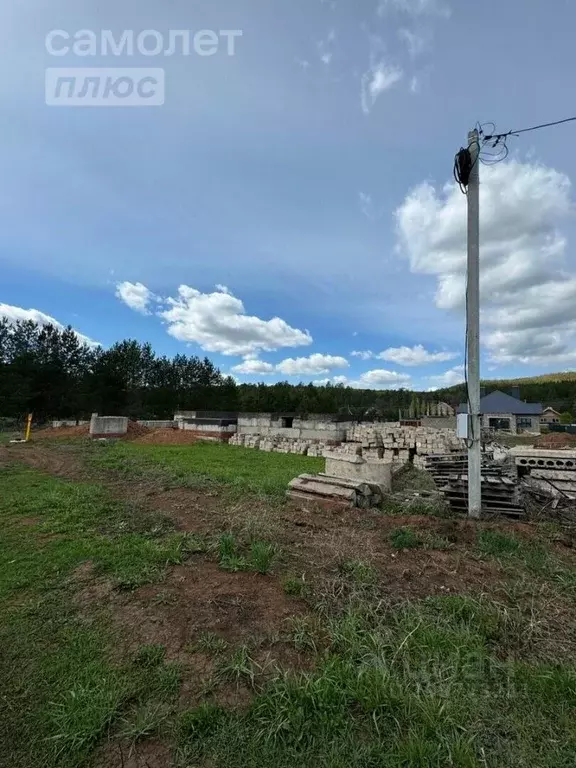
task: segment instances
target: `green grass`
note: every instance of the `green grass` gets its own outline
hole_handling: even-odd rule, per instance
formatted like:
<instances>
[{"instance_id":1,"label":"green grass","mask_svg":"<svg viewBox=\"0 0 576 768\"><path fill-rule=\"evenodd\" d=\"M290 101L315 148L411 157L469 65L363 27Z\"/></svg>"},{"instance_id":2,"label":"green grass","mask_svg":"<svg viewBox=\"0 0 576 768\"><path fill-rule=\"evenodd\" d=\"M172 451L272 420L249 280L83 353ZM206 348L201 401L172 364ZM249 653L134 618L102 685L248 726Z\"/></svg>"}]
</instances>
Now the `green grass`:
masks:
<instances>
[{"instance_id":1,"label":"green grass","mask_svg":"<svg viewBox=\"0 0 576 768\"><path fill-rule=\"evenodd\" d=\"M247 492L280 498L284 496L290 481L302 473L316 473L323 470L323 459L289 454L276 454L222 444L200 443L183 446L167 446L139 445L119 442L104 448L100 447L90 452L91 460L98 466L133 475L145 475L152 471L155 475L180 484L205 489L219 485L224 485L237 492Z\"/></svg>"},{"instance_id":2,"label":"green grass","mask_svg":"<svg viewBox=\"0 0 576 768\"><path fill-rule=\"evenodd\" d=\"M337 616L324 616L328 647L321 653L318 667L312 672L280 674L257 694L246 712L213 708L192 711L182 717L189 727L180 729L179 765L209 764L215 768L253 766L287 768L295 764L307 767L382 766L518 766L550 767L571 765L576 744L576 669L573 665L537 664L502 659L499 644L510 617L491 604L463 597L443 597L384 611L380 603L354 603ZM236 662L237 678L251 673L245 652Z\"/></svg>"},{"instance_id":3,"label":"green grass","mask_svg":"<svg viewBox=\"0 0 576 768\"><path fill-rule=\"evenodd\" d=\"M371 585L376 583L378 579L378 572L372 565L366 562L358 560L349 560L343 562L340 567L340 570L342 574L349 577L358 585Z\"/></svg>"},{"instance_id":4,"label":"green grass","mask_svg":"<svg viewBox=\"0 0 576 768\"><path fill-rule=\"evenodd\" d=\"M418 548L424 545L423 543L416 533L411 528L403 527L392 531L390 535L390 542L393 548L398 549L403 549Z\"/></svg>"},{"instance_id":5,"label":"green grass","mask_svg":"<svg viewBox=\"0 0 576 768\"><path fill-rule=\"evenodd\" d=\"M304 575L297 577L289 577L284 579L283 584L283 588L286 595L296 597L305 597L309 592L309 586Z\"/></svg>"},{"instance_id":6,"label":"green grass","mask_svg":"<svg viewBox=\"0 0 576 768\"><path fill-rule=\"evenodd\" d=\"M125 587L160 579L167 565L180 562L186 553L185 538L173 533L162 518L135 514L135 510L110 500L99 486L69 484L20 467L0 469L0 648L0 678L2 682L2 715L0 719L1 765L34 768L48 766L63 768L85 765L90 753L112 725L132 706L170 702L180 687L180 668L164 662L163 651L155 647L143 648L135 659L111 663L110 650L115 644L114 636L102 621L86 622L73 606L72 597L76 588L72 574L77 567L90 561L94 571Z\"/></svg>"},{"instance_id":7,"label":"green grass","mask_svg":"<svg viewBox=\"0 0 576 768\"><path fill-rule=\"evenodd\" d=\"M320 568L312 553L297 549L297 562L290 561L289 540L283 537L281 559L274 543L237 533L214 531L203 537L176 534L163 517L113 500L100 486L67 483L18 466L0 469L0 766L24 768L88 768L98 746L115 735L132 742L160 738L175 750L175 768L206 766L213 768L430 768L458 767L552 768L573 766L576 749L576 669L570 611L561 612L576 594L576 570L541 535L530 539L480 525L474 552L459 551L464 569L467 559L498 558L503 584L482 584L478 590L496 589L499 598L454 595L407 601L370 564L371 552ZM306 611L289 618L279 631L262 620L261 634L228 643L211 629L198 626L184 652L209 654L215 671L204 683L205 701L184 713L177 698L183 681L189 684L198 674L193 664L167 662L165 646L151 643L122 653L121 635L108 624L102 607L85 605L80 613L73 598L82 585L77 569L84 565L84 576L100 575L120 590L162 580L168 566L207 550L230 570L250 569L264 573L271 588L277 580L278 595L306 596ZM445 547L449 543L429 532L404 527L391 532L392 546ZM375 561L380 568L391 554L385 545ZM238 696L242 706L217 704ZM106 447L100 455L117 456Z\"/></svg>"},{"instance_id":8,"label":"green grass","mask_svg":"<svg viewBox=\"0 0 576 768\"><path fill-rule=\"evenodd\" d=\"M277 549L274 544L264 541L252 541L249 552L245 554L241 553L235 535L228 531L220 536L218 547L219 555L219 564L222 569L234 572L252 570L264 575L268 573L277 554Z\"/></svg>"},{"instance_id":9,"label":"green grass","mask_svg":"<svg viewBox=\"0 0 576 768\"><path fill-rule=\"evenodd\" d=\"M548 582L561 593L567 595L572 599L576 599L576 570L568 565L545 546L545 542L536 536L531 540L522 540L495 530L484 530L478 534L478 549L483 556L493 557L497 558L506 565L527 571L534 576Z\"/></svg>"}]
</instances>

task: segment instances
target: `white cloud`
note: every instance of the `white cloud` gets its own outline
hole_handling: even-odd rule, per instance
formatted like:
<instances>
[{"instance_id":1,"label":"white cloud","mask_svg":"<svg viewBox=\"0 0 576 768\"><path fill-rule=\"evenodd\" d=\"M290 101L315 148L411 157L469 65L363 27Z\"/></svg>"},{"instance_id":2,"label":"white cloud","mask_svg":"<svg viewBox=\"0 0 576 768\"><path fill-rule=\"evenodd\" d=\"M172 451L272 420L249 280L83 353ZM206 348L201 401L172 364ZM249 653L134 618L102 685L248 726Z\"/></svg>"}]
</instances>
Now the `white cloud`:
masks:
<instances>
[{"instance_id":1,"label":"white cloud","mask_svg":"<svg viewBox=\"0 0 576 768\"><path fill-rule=\"evenodd\" d=\"M325 40L321 40L317 42L317 48L320 59L326 66L330 65L333 57L333 53L330 49L333 45L336 38L336 34L334 29L331 29L328 34Z\"/></svg>"},{"instance_id":2,"label":"white cloud","mask_svg":"<svg viewBox=\"0 0 576 768\"><path fill-rule=\"evenodd\" d=\"M398 38L405 44L411 58L416 58L424 52L426 47L426 42L423 36L407 28L401 28L398 32Z\"/></svg>"},{"instance_id":3,"label":"white cloud","mask_svg":"<svg viewBox=\"0 0 576 768\"><path fill-rule=\"evenodd\" d=\"M187 285L180 285L177 298L169 298L165 300L168 308L157 313L167 324L169 334L180 341L199 344L205 351L231 355L251 356L261 351L273 351L280 348L306 346L313 342L309 332L293 328L283 320L277 317L267 320L247 315L242 301L230 293L219 290L205 294Z\"/></svg>"},{"instance_id":4,"label":"white cloud","mask_svg":"<svg viewBox=\"0 0 576 768\"><path fill-rule=\"evenodd\" d=\"M286 375L320 375L328 373L334 369L345 368L349 367L349 363L345 358L338 356L325 355L316 353L307 357L286 359L277 365L276 370Z\"/></svg>"},{"instance_id":5,"label":"white cloud","mask_svg":"<svg viewBox=\"0 0 576 768\"><path fill-rule=\"evenodd\" d=\"M432 391L435 389L448 387L463 383L465 379L464 374L464 366L460 365L449 370L442 374L428 377L428 381L434 386L427 391Z\"/></svg>"},{"instance_id":6,"label":"white cloud","mask_svg":"<svg viewBox=\"0 0 576 768\"><path fill-rule=\"evenodd\" d=\"M382 213L381 211L377 210L373 197L368 193L360 191L358 194L358 200L360 209L364 216L370 220L375 221L381 217Z\"/></svg>"},{"instance_id":7,"label":"white cloud","mask_svg":"<svg viewBox=\"0 0 576 768\"><path fill-rule=\"evenodd\" d=\"M142 314L150 314L149 305L155 297L153 293L144 285L140 282L134 283L127 281L116 284L116 297L122 301L131 309Z\"/></svg>"},{"instance_id":8,"label":"white cloud","mask_svg":"<svg viewBox=\"0 0 576 768\"><path fill-rule=\"evenodd\" d=\"M356 357L362 360L366 361L375 358L376 354L371 351L367 350L365 351L352 351L350 356Z\"/></svg>"},{"instance_id":9,"label":"white cloud","mask_svg":"<svg viewBox=\"0 0 576 768\"><path fill-rule=\"evenodd\" d=\"M0 303L0 319L5 317L11 325L19 321L31 321L42 326L51 325L60 330L64 329L64 325L54 318L36 309L26 309L3 303ZM101 345L97 342L75 330L74 332L81 342L93 348Z\"/></svg>"},{"instance_id":10,"label":"white cloud","mask_svg":"<svg viewBox=\"0 0 576 768\"><path fill-rule=\"evenodd\" d=\"M438 362L443 362L451 360L458 356L456 353L446 352L429 352L421 344L410 347L404 346L396 348L389 348L377 355L377 358L403 366L413 367Z\"/></svg>"},{"instance_id":11,"label":"white cloud","mask_svg":"<svg viewBox=\"0 0 576 768\"><path fill-rule=\"evenodd\" d=\"M358 384L367 388L372 388L376 389L381 388L394 388L406 386L411 379L410 375L391 371L383 369L375 369L361 374Z\"/></svg>"},{"instance_id":12,"label":"white cloud","mask_svg":"<svg viewBox=\"0 0 576 768\"><path fill-rule=\"evenodd\" d=\"M403 12L415 17L427 15L430 16L439 16L447 18L451 15L450 7L445 3L440 0L380 0L378 8L378 14L383 17L387 12L392 11Z\"/></svg>"},{"instance_id":13,"label":"white cloud","mask_svg":"<svg viewBox=\"0 0 576 768\"><path fill-rule=\"evenodd\" d=\"M368 350L358 351L353 351L351 355L365 361L373 359L380 359L400 365L404 366L413 367L438 362L443 362L451 360L457 357L457 353L445 352L429 352L421 345L416 345L412 347L403 346L396 348L389 348L379 353Z\"/></svg>"},{"instance_id":14,"label":"white cloud","mask_svg":"<svg viewBox=\"0 0 576 768\"><path fill-rule=\"evenodd\" d=\"M231 371L238 374L251 375L269 375L275 372L275 365L256 359L248 358L241 363L231 368Z\"/></svg>"},{"instance_id":15,"label":"white cloud","mask_svg":"<svg viewBox=\"0 0 576 768\"><path fill-rule=\"evenodd\" d=\"M361 82L361 101L362 109L365 114L369 114L374 105L381 94L392 87L401 80L403 76L403 72L401 68L394 65L389 65L383 60L372 63L369 69L362 75Z\"/></svg>"},{"instance_id":16,"label":"white cloud","mask_svg":"<svg viewBox=\"0 0 576 768\"><path fill-rule=\"evenodd\" d=\"M312 385L321 387L329 385L327 384L338 385L350 385L349 379L345 376L333 376L335 377L317 380L313 381Z\"/></svg>"},{"instance_id":17,"label":"white cloud","mask_svg":"<svg viewBox=\"0 0 576 768\"><path fill-rule=\"evenodd\" d=\"M483 341L492 362L547 364L570 362L576 359L576 276L565 269L566 240L557 227L574 212L570 197L570 181L564 174L540 164L513 161L483 167L480 198L481 218L481 288ZM462 311L464 306L466 257L466 200L453 182L438 190L426 182L410 192L396 213L400 249L408 259L413 272L434 275L437 281L435 304L442 309Z\"/></svg>"}]
</instances>

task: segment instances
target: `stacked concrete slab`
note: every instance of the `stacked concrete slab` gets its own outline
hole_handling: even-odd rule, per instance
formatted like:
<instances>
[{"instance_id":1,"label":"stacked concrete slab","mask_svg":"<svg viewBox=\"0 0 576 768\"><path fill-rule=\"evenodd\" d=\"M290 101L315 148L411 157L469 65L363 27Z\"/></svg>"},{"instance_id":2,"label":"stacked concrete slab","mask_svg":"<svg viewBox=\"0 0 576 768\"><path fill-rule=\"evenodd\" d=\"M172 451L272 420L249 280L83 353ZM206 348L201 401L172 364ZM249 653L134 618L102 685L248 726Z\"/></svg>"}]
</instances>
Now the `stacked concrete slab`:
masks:
<instances>
[{"instance_id":1,"label":"stacked concrete slab","mask_svg":"<svg viewBox=\"0 0 576 768\"><path fill-rule=\"evenodd\" d=\"M244 432L244 425L239 417L238 432L229 442L233 445L257 448L268 452L293 453L312 456L335 455L360 456L368 460L402 465L411 461L418 467L424 469L427 456L462 451L464 442L457 438L454 431L445 429L440 430L428 427L409 427L401 426L397 423L380 423L349 425L342 436L339 424L332 430L324 429L324 439L310 438L292 435L293 429L283 429L275 433L268 430L263 433L257 432ZM254 423L252 428L257 429L258 417L254 417L249 420ZM268 423L269 419L263 416L262 421Z\"/></svg>"},{"instance_id":2,"label":"stacked concrete slab","mask_svg":"<svg viewBox=\"0 0 576 768\"><path fill-rule=\"evenodd\" d=\"M275 435L246 434L245 433L233 435L229 442L230 444L249 448L255 448L267 452L289 453L319 457L323 456L325 450L332 445L336 445L338 441L333 441L323 442L318 440L310 439L293 438Z\"/></svg>"}]
</instances>

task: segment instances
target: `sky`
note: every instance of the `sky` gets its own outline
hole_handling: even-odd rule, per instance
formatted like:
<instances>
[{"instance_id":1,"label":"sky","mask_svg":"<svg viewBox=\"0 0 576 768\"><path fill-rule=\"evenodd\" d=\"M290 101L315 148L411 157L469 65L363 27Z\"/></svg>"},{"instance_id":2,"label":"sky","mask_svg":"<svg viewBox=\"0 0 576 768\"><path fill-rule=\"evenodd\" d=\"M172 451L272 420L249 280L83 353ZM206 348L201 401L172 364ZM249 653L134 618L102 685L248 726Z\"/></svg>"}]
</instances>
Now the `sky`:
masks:
<instances>
[{"instance_id":1,"label":"sky","mask_svg":"<svg viewBox=\"0 0 576 768\"><path fill-rule=\"evenodd\" d=\"M430 390L463 380L466 200L452 179L453 158L477 122L501 132L576 115L573 99L575 4L566 0L486 1L480 5L470 0L179 0L163 4L150 0L18 0L0 0L2 146L0 150L0 316L72 325L82 339L107 346L125 337L151 342L158 354L204 354L239 381L345 383L354 386ZM504 378L576 368L576 230L574 224L575 122L508 139L509 159L493 166L481 165L481 333L483 378ZM47 105L47 68L163 68L165 81L163 104L132 107ZM133 56L120 42L125 31L135 39ZM101 48L102 39L116 41L119 55ZM182 29L190 32L189 56L183 47ZM76 73L78 89L88 74Z\"/></svg>"}]
</instances>

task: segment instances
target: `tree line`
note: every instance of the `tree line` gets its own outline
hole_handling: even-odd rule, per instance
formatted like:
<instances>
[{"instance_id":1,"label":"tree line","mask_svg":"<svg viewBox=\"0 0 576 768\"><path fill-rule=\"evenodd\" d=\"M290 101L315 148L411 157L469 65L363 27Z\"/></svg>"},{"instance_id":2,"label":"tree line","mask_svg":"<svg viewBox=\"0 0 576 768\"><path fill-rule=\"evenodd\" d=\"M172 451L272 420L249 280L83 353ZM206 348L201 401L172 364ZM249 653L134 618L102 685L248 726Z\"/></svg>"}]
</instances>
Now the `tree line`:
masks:
<instances>
[{"instance_id":1,"label":"tree line","mask_svg":"<svg viewBox=\"0 0 576 768\"><path fill-rule=\"evenodd\" d=\"M434 412L435 404L444 401L454 405L465 400L465 390L463 386L427 393L415 393L408 390L362 390L340 385L317 386L284 382L272 384L237 384L233 378L225 375L207 358L178 354L171 358L155 354L150 344L129 339L117 342L108 349L88 346L80 340L71 327L62 329L49 325L42 326L31 321L10 322L4 317L0 322L0 417L17 419L32 411L39 422L53 418L87 419L92 412L146 419L168 419L178 410L196 410L263 412L331 413L360 418L398 419L399 411L416 416ZM522 398L543 402L562 411L573 410L576 397L576 381L546 382L522 385ZM487 390L504 387L504 382L489 382Z\"/></svg>"}]
</instances>

